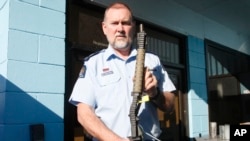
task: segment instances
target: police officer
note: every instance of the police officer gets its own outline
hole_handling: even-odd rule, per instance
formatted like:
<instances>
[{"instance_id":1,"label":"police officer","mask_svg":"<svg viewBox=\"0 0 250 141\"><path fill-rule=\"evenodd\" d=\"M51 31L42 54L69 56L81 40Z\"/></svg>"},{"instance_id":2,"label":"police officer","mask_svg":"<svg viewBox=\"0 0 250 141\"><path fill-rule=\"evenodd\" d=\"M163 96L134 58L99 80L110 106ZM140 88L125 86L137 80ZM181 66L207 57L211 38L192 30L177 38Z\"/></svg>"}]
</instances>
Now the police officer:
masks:
<instances>
[{"instance_id":1,"label":"police officer","mask_svg":"<svg viewBox=\"0 0 250 141\"><path fill-rule=\"evenodd\" d=\"M129 141L128 137L131 135L131 129L129 116L129 110L131 105L132 99L131 93L133 89L133 82L136 58L137 51L133 45L133 36L135 32L135 25L130 7L123 3L113 3L105 11L102 27L104 33L109 43L108 48L100 51L86 58L80 76L75 84L72 94L69 100L69 102L77 106L77 115L79 123L83 126L86 131L93 136L93 140L110 141ZM175 95L170 92L175 90L174 86L160 62L158 57L153 54L146 53L145 58L145 67L146 65L144 90L150 98L150 101L142 103L138 113L140 126L143 132L144 140L151 140L155 137L159 136L161 132L157 116L157 107L166 112L171 111L173 108Z\"/></svg>"}]
</instances>

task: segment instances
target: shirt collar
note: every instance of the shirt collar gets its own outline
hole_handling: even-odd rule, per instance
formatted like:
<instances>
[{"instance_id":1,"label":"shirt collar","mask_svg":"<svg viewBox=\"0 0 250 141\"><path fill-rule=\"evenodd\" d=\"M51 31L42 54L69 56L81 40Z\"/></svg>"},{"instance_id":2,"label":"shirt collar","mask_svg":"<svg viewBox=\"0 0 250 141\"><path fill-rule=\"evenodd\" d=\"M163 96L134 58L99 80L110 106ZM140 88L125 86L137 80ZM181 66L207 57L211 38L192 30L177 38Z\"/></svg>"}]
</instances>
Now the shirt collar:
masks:
<instances>
[{"instance_id":1,"label":"shirt collar","mask_svg":"<svg viewBox=\"0 0 250 141\"><path fill-rule=\"evenodd\" d=\"M119 58L116 54L112 46L110 45L109 45L105 52L104 57L107 61L112 58L116 58L114 57ZM136 48L133 46L129 56L128 59L132 57L136 56L137 52Z\"/></svg>"}]
</instances>

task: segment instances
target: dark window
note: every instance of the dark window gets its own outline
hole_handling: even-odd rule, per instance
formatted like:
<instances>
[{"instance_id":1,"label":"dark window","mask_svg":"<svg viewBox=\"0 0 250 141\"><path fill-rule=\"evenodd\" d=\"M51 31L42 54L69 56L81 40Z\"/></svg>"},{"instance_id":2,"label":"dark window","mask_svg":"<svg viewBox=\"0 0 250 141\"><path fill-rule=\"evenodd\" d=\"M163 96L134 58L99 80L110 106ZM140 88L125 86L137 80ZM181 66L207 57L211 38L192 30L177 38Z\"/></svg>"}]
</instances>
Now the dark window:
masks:
<instances>
[{"instance_id":1,"label":"dark window","mask_svg":"<svg viewBox=\"0 0 250 141\"><path fill-rule=\"evenodd\" d=\"M250 85L249 81L250 75L250 56L240 52L218 44L211 41L206 40L207 58L207 64L208 86L209 115L210 121L215 121L219 124L238 124L241 122L249 121L250 120L249 116L249 112L247 112L248 106L246 101L249 101L250 97L249 93Z\"/></svg>"}]
</instances>

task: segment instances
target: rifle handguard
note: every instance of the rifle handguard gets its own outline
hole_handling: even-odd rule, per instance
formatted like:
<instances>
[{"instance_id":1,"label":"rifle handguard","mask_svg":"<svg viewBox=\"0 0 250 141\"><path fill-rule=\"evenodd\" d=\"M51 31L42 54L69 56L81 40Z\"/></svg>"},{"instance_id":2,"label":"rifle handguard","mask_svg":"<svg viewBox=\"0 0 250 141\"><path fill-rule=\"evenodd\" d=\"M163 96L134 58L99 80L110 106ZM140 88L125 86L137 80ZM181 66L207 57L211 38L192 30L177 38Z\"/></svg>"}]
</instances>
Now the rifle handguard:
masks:
<instances>
[{"instance_id":1,"label":"rifle handguard","mask_svg":"<svg viewBox=\"0 0 250 141\"><path fill-rule=\"evenodd\" d=\"M133 89L132 94L133 99L130 108L130 112L129 117L130 115L131 129L131 137L129 137L130 140L135 141L142 141L143 139L141 131L138 126L139 118L137 115L140 107L140 103L137 102L140 100L141 100L141 96L143 92L144 73L144 66L145 56L146 34L143 30L143 26L141 23L140 27L140 31L137 34L137 44L138 44L136 60L135 72L135 76Z\"/></svg>"}]
</instances>

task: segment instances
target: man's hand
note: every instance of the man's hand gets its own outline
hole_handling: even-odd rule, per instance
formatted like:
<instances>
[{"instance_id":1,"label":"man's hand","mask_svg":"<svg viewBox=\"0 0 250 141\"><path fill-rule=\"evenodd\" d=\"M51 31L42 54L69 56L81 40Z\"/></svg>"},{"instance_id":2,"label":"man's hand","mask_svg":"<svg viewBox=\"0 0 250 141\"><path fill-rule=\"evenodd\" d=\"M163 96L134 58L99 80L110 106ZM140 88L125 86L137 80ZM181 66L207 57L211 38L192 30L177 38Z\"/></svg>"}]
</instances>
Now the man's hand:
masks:
<instances>
[{"instance_id":1,"label":"man's hand","mask_svg":"<svg viewBox=\"0 0 250 141\"><path fill-rule=\"evenodd\" d=\"M124 138L120 141L130 141L130 139L126 138Z\"/></svg>"},{"instance_id":2,"label":"man's hand","mask_svg":"<svg viewBox=\"0 0 250 141\"><path fill-rule=\"evenodd\" d=\"M119 136L112 131L96 116L92 107L84 103L79 103L77 106L77 117L80 124L85 128L88 133L99 140L104 141L129 141L129 139L126 139Z\"/></svg>"},{"instance_id":3,"label":"man's hand","mask_svg":"<svg viewBox=\"0 0 250 141\"><path fill-rule=\"evenodd\" d=\"M150 98L154 97L156 94L157 96L158 91L157 93L157 82L158 82L156 78L148 67L146 67L145 70L145 74L144 81L145 79L144 83L145 81L144 85L145 83L144 87L144 91L150 96L148 97L152 97Z\"/></svg>"},{"instance_id":4,"label":"man's hand","mask_svg":"<svg viewBox=\"0 0 250 141\"><path fill-rule=\"evenodd\" d=\"M146 67L145 70L145 82L144 91L148 94L152 101L156 104L158 108L165 112L168 112L173 111L174 107L174 103L175 95L173 93L169 92L162 92L157 89L158 85L157 87L158 82L155 76L153 75L152 70Z\"/></svg>"}]
</instances>

